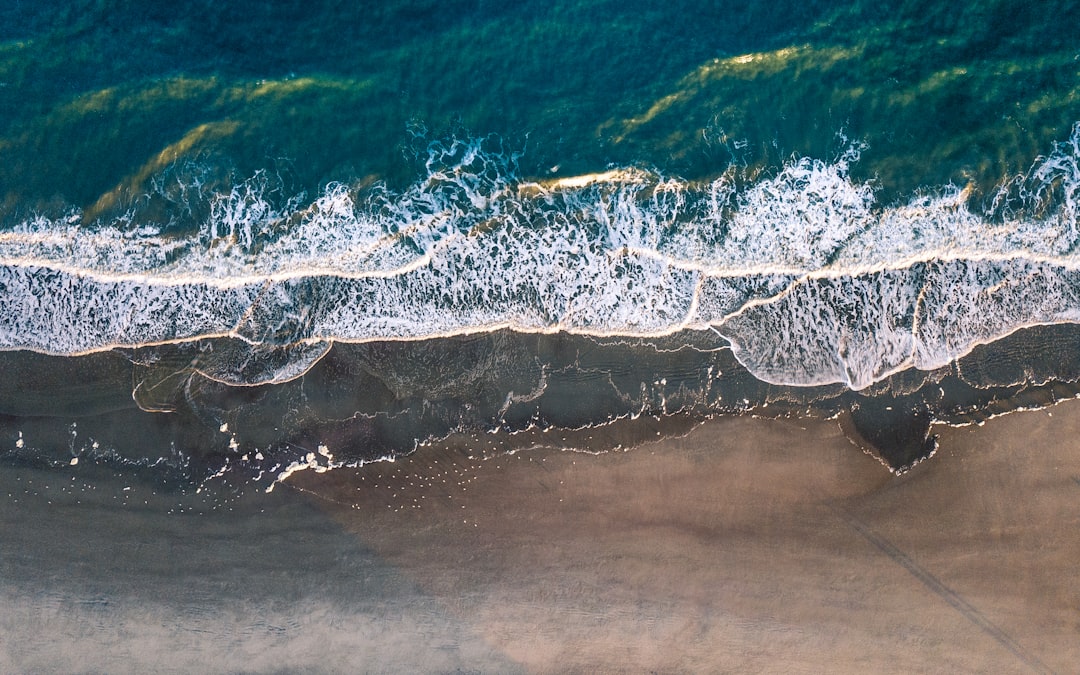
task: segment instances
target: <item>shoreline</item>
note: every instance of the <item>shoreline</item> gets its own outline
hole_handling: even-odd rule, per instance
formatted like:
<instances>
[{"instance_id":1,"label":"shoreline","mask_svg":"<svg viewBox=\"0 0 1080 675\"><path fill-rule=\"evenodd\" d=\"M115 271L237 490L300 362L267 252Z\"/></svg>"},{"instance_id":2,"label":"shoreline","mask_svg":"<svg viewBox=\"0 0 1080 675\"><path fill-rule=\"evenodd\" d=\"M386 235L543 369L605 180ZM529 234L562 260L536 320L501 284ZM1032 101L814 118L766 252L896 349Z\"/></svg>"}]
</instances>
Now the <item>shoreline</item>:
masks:
<instances>
[{"instance_id":1,"label":"shoreline","mask_svg":"<svg viewBox=\"0 0 1080 675\"><path fill-rule=\"evenodd\" d=\"M1080 516L1080 401L1066 401L1049 408L995 417L977 427L934 427L941 439L937 455L897 477L851 443L834 420L720 417L676 436L598 455L547 448L471 460L460 448L426 448L408 457L325 473L299 472L271 495L255 491L211 510L175 511L169 494L147 495L144 486L105 471L69 484L62 471L10 466L0 476L8 506L0 513L0 628L10 639L0 649L0 670L190 669L209 662L233 670L389 668L397 662L421 672L574 672L786 670L846 672L1065 671L1080 658L1080 591L1072 582L1080 545L1074 535ZM209 491L196 497L209 505L221 496Z\"/></svg>"},{"instance_id":2,"label":"shoreline","mask_svg":"<svg viewBox=\"0 0 1080 675\"><path fill-rule=\"evenodd\" d=\"M314 498L321 508L484 636L487 642L531 672L777 668L925 671L997 669L1007 672L1066 670L1079 656L1075 611L1080 599L1069 577L1080 546L1069 533L1080 519L1080 453L1067 441L1080 433L1080 402L1066 402L1048 409L1001 416L967 429L936 425L941 441L937 456L895 477L848 441L834 421L737 418L711 420L682 436L593 457L546 449L477 461L433 452L344 473L298 476L289 484ZM1057 438L1056 453L1039 450Z\"/></svg>"}]
</instances>

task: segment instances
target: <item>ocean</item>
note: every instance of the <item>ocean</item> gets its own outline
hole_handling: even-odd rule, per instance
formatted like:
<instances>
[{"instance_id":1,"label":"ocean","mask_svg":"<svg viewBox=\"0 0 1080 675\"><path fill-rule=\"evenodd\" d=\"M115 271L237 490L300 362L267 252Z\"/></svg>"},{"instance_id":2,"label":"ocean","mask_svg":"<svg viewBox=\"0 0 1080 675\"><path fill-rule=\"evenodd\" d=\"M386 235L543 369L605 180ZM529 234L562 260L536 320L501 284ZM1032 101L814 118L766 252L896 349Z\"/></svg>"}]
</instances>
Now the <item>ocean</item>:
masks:
<instances>
[{"instance_id":1,"label":"ocean","mask_svg":"<svg viewBox=\"0 0 1080 675\"><path fill-rule=\"evenodd\" d=\"M293 563L345 573L297 542L304 536L396 589L390 601L353 588L354 602L373 612L434 602L396 577L405 563L326 524L312 534L301 526L321 501L372 509L367 479L409 461L432 486L438 463L485 468L554 455L596 472L610 457L693 436L709 425L758 424L838 430L852 461L870 460L886 482L932 467L947 435L1014 411L1045 411L1080 395L1080 7L1074 2L877 3L529 2L66 2L5 0L0 5L0 457L6 532L0 565L20 612L54 611L55 604L104 611L111 595L183 594L186 577L218 608L210 588L276 603L271 577ZM561 670L557 664L457 636L450 660L439 650L401 669ZM170 562L158 576L145 570L169 557L164 532L209 556L214 538L260 541L229 559L237 567L258 549L257 583ZM50 521L41 537L68 538L98 522L104 546L147 547L110 575L86 571L80 547L23 540ZM977 610L952 602L971 623L1034 669L1052 669ZM80 653L6 649L8 668L71 670ZM277 592L302 601L297 616L326 611L327 586L306 577ZM80 569L104 605L77 605L86 594L47 570ZM414 643L401 617L396 630L370 619L382 645ZM141 651L119 660L87 660L89 670L137 670ZM136 610L102 629L118 645ZM263 529L289 542L267 553ZM853 530L891 556L863 524ZM789 457L811 475L822 463ZM398 671L380 651L374 670ZM659 669L709 664L660 660ZM206 645L188 644L194 669ZM182 613L173 626L206 618ZM321 667L349 670L347 658Z\"/></svg>"}]
</instances>

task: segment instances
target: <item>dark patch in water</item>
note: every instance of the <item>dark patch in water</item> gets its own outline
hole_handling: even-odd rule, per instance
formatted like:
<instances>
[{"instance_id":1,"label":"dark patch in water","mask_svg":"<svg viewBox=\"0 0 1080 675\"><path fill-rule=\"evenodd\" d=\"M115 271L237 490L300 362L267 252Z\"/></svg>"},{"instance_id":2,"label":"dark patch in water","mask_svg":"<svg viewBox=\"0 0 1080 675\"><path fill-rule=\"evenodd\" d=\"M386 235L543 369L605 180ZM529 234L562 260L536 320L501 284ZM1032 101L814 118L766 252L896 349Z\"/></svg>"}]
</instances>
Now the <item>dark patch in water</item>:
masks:
<instances>
[{"instance_id":1,"label":"dark patch in water","mask_svg":"<svg viewBox=\"0 0 1080 675\"><path fill-rule=\"evenodd\" d=\"M293 462L330 464L324 446L336 462L356 462L401 456L437 439L457 438L463 452L506 453L541 444L560 444L598 451L613 449L588 443L597 426L614 447L628 448L715 415L838 417L851 440L899 472L930 456L936 447L933 423L972 424L1013 409L1043 407L1076 395L1080 361L1080 327L1063 325L1022 330L995 344L980 347L954 365L932 372L908 370L856 393L837 385L817 387L776 386L759 381L740 365L722 340L710 332L688 332L661 339L599 339L565 334L537 335L506 331L425 341L337 344L302 376L282 383L238 387L209 377L199 367L201 354L236 354L234 341L222 340L66 357L20 352L0 353L5 372L12 374L0 396L0 445L7 460L65 467L72 459L140 468L190 485L224 469L238 481L266 484Z\"/></svg>"},{"instance_id":2,"label":"dark patch in water","mask_svg":"<svg viewBox=\"0 0 1080 675\"><path fill-rule=\"evenodd\" d=\"M903 470L930 456L937 449L937 437L929 432L934 419L928 404L917 394L909 397L897 398L875 398L861 397L851 406L849 419L841 423L843 429L850 439L858 445L877 454L894 470Z\"/></svg>"}]
</instances>

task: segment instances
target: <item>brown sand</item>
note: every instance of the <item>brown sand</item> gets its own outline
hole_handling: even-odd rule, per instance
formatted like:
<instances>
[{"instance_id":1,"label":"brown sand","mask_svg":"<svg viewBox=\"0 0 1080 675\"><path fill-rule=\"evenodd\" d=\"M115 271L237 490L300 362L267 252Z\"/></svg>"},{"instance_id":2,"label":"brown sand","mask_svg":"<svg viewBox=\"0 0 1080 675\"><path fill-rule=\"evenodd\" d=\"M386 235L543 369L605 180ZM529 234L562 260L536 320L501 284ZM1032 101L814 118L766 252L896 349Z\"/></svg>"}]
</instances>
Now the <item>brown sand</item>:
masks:
<instances>
[{"instance_id":1,"label":"brown sand","mask_svg":"<svg viewBox=\"0 0 1080 675\"><path fill-rule=\"evenodd\" d=\"M111 474L70 479L62 472L12 466L0 473L0 672L762 672L1075 672L1080 653L1080 401L1045 411L1014 414L971 429L943 429L939 455L898 479L851 445L832 422L719 419L684 437L599 457L544 449L488 460L470 460L455 451L428 449L405 461L321 474L296 474L287 489L246 496L227 510L168 516L173 496L145 494L148 487Z\"/></svg>"},{"instance_id":2,"label":"brown sand","mask_svg":"<svg viewBox=\"0 0 1080 675\"><path fill-rule=\"evenodd\" d=\"M406 575L503 654L533 672L678 672L697 671L842 672L1073 671L1080 657L1080 401L1043 411L1012 414L973 428L942 429L939 455L897 478L851 445L833 422L718 419L685 436L599 457L544 449L496 459L470 460L454 452L423 451L405 461L293 478L290 485L309 494L387 563Z\"/></svg>"}]
</instances>

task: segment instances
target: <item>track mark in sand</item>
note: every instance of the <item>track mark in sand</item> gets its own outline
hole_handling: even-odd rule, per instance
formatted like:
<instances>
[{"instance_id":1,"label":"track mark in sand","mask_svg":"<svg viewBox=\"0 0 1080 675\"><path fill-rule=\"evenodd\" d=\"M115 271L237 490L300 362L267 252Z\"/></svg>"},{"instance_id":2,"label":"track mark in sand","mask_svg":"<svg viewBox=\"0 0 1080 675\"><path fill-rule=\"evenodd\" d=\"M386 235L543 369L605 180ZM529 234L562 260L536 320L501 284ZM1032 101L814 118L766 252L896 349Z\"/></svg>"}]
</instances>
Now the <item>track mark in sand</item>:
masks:
<instances>
[{"instance_id":1,"label":"track mark in sand","mask_svg":"<svg viewBox=\"0 0 1080 675\"><path fill-rule=\"evenodd\" d=\"M1000 628L988 619L975 607L890 542L876 533L868 526L846 511L836 508L835 512L865 539L894 561L905 569L931 591L959 612L972 623L997 642L1034 671L1041 673L1051 673L1055 672L1030 653ZM1079 484L1080 479L1074 478Z\"/></svg>"}]
</instances>

